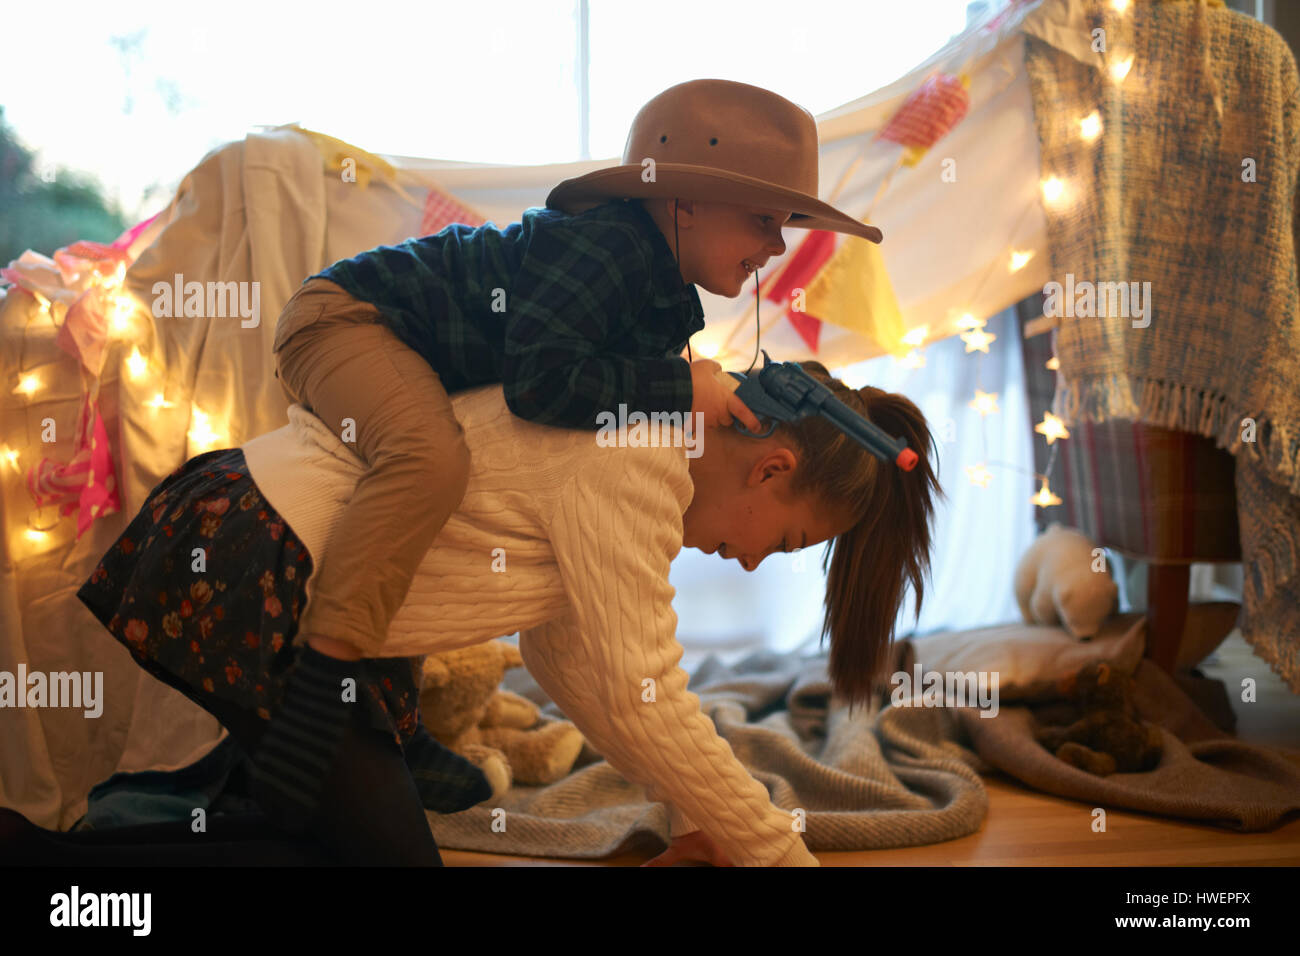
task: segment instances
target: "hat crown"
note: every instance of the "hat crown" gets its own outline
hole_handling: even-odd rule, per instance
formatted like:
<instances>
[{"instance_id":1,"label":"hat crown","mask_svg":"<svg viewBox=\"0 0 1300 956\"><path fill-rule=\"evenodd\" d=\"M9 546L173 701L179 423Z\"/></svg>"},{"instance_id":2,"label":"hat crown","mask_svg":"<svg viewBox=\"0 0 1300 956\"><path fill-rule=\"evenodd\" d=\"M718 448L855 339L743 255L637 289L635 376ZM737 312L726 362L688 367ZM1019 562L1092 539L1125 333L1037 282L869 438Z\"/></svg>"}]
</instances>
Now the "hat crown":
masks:
<instances>
[{"instance_id":1,"label":"hat crown","mask_svg":"<svg viewBox=\"0 0 1300 956\"><path fill-rule=\"evenodd\" d=\"M680 164L720 170L784 187L814 197L818 195L818 138L815 118L807 110L769 90L743 83L717 79L700 79L674 85L647 102L634 118L624 150L623 164L642 166L648 157L656 164Z\"/></svg>"}]
</instances>

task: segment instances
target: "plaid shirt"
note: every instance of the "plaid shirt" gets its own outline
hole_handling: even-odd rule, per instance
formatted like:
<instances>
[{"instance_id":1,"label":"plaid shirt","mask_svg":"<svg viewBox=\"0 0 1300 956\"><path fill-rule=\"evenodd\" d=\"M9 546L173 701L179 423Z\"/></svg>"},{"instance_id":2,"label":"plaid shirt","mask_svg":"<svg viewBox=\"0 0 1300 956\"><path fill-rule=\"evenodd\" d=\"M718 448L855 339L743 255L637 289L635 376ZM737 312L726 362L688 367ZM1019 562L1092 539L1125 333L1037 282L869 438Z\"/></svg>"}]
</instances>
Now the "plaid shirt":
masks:
<instances>
[{"instance_id":1,"label":"plaid shirt","mask_svg":"<svg viewBox=\"0 0 1300 956\"><path fill-rule=\"evenodd\" d=\"M514 414L541 424L595 429L597 414L627 404L628 411L689 413L693 399L689 363L679 356L690 336L704 326L702 305L694 285L685 285L667 240L639 203L615 199L575 216L535 206L505 228L451 224L436 234L376 248L339 262L316 274L377 307L386 326L431 364L448 393L491 383L503 382L505 402Z\"/></svg>"}]
</instances>

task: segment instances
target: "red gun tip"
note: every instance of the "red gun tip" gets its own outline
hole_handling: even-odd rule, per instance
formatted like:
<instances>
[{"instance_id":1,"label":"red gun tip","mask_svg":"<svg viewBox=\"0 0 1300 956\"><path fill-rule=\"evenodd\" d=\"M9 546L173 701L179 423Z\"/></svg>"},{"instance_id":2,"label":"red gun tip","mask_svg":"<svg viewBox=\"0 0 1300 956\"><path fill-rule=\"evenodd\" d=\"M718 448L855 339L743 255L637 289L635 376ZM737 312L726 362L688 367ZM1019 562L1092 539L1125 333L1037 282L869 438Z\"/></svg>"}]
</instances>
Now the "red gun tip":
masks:
<instances>
[{"instance_id":1,"label":"red gun tip","mask_svg":"<svg viewBox=\"0 0 1300 956\"><path fill-rule=\"evenodd\" d=\"M911 448L904 448L897 457L896 461L899 467L906 471L912 471L918 462L918 456Z\"/></svg>"}]
</instances>

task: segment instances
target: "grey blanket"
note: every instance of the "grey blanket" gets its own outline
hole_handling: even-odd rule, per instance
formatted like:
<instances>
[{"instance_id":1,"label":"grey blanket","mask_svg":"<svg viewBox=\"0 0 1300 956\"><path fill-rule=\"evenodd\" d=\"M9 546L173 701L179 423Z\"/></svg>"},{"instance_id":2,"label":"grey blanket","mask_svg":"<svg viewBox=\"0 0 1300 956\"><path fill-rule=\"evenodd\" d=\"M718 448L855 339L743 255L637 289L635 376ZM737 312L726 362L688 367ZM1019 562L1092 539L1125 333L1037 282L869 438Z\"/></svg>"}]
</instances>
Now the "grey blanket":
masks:
<instances>
[{"instance_id":1,"label":"grey blanket","mask_svg":"<svg viewBox=\"0 0 1300 956\"><path fill-rule=\"evenodd\" d=\"M808 807L806 842L812 851L849 851L920 845L955 839L977 831L988 811L988 794L979 776L995 767L1039 789L1101 806L1129 808L1212 823L1243 831L1269 828L1300 805L1300 768L1269 749L1238 742L1220 733L1165 674L1144 660L1135 677L1142 717L1165 727L1165 758L1154 772L1095 778L1055 759L1031 738L1028 708L1002 700L997 717L980 717L974 709L889 707L887 693L879 694L876 707L852 715L831 698L825 658L764 652L729 666L710 656L696 669L688 686L743 764L766 786L777 807ZM435 838L443 848L527 856L596 859L624 852L659 852L668 842L667 808L647 801L641 787L629 783L591 749L585 747L573 772L550 787L515 786L503 799L451 816L428 815ZM523 669L509 672L503 686L536 702L548 720L563 716ZM891 670L911 670L913 649L909 641L898 641Z\"/></svg>"}]
</instances>

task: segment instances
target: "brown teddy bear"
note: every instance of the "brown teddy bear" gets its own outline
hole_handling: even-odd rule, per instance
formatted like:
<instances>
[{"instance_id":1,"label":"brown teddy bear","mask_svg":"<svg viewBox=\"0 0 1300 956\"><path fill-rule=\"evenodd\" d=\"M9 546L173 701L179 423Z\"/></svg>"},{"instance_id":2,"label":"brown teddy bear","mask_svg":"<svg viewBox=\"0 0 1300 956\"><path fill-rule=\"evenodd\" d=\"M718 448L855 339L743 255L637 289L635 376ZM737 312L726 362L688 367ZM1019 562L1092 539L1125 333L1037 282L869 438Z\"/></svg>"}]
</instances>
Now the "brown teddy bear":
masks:
<instances>
[{"instance_id":1,"label":"brown teddy bear","mask_svg":"<svg viewBox=\"0 0 1300 956\"><path fill-rule=\"evenodd\" d=\"M1154 768L1160 761L1163 750L1161 731L1157 726L1140 720L1131 696L1131 679L1105 662L1093 661L1059 683L1058 689L1064 700L1034 708L1035 739L1059 759L1095 775L1104 776L1116 772L1143 772Z\"/></svg>"},{"instance_id":2,"label":"brown teddy bear","mask_svg":"<svg viewBox=\"0 0 1300 956\"><path fill-rule=\"evenodd\" d=\"M1025 623L1047 626L1061 624L1076 638L1093 637L1101 625L1118 607L1118 588L1104 564L1096 571L1095 544L1079 531L1053 523L1026 551L1017 566L1014 576L1015 594Z\"/></svg>"},{"instance_id":3,"label":"brown teddy bear","mask_svg":"<svg viewBox=\"0 0 1300 956\"><path fill-rule=\"evenodd\" d=\"M516 782L529 785L547 785L570 773L584 745L584 737L573 723L543 718L538 707L526 698L499 688L506 670L524 664L518 648L507 641L495 640L424 657L419 707L424 725L437 741L476 765L486 776L497 800Z\"/></svg>"}]
</instances>

